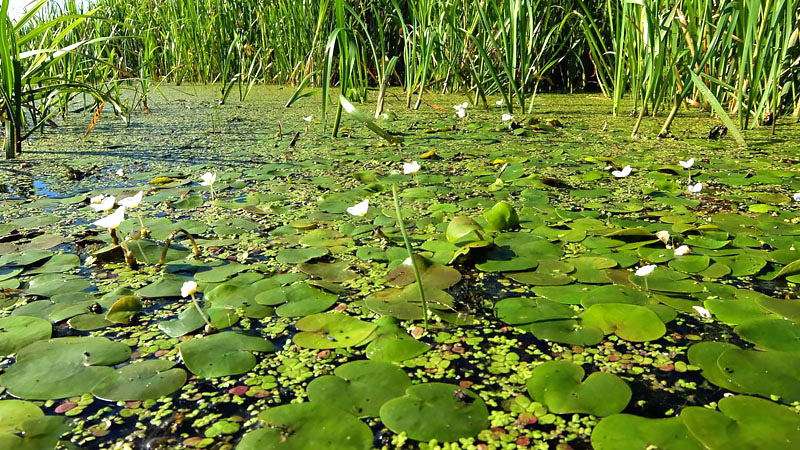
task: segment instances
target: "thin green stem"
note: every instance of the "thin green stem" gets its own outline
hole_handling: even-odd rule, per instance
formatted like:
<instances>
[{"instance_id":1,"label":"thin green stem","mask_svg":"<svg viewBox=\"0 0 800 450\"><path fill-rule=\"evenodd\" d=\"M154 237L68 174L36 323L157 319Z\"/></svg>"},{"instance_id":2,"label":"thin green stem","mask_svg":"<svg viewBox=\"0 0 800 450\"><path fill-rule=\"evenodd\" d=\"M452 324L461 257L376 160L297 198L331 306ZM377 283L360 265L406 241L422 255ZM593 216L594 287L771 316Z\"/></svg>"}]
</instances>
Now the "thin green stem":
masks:
<instances>
[{"instance_id":1,"label":"thin green stem","mask_svg":"<svg viewBox=\"0 0 800 450\"><path fill-rule=\"evenodd\" d=\"M199 303L195 297L194 294L191 294L191 299L195 307L205 322L209 330L214 328L206 314L203 312L199 304Z\"/></svg>"},{"instance_id":2,"label":"thin green stem","mask_svg":"<svg viewBox=\"0 0 800 450\"><path fill-rule=\"evenodd\" d=\"M392 184L392 190L397 222L401 232L411 263L418 288L423 310L424 329L428 330L428 308L423 285L414 253L413 252L407 232L404 225L396 184Z\"/></svg>"}]
</instances>

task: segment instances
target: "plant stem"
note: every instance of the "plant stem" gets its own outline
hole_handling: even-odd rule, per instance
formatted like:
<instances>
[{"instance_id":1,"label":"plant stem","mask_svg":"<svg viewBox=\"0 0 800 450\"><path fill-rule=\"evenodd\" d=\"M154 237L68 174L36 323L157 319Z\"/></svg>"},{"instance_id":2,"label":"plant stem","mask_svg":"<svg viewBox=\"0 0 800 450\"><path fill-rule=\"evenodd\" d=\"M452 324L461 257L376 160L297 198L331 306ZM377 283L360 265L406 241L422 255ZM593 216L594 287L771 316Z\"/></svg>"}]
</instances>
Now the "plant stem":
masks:
<instances>
[{"instance_id":1,"label":"plant stem","mask_svg":"<svg viewBox=\"0 0 800 450\"><path fill-rule=\"evenodd\" d=\"M191 294L191 299L195 307L205 322L209 329L213 329L213 325L211 324L209 319L206 315L202 310L199 304L194 295L195 294Z\"/></svg>"},{"instance_id":2,"label":"plant stem","mask_svg":"<svg viewBox=\"0 0 800 450\"><path fill-rule=\"evenodd\" d=\"M404 224L398 196L396 183L392 185L392 190L397 222L401 232L409 257L411 260L412 267L418 288L422 305L424 325L424 329L428 330L428 308L423 285L414 253L413 252Z\"/></svg>"}]
</instances>

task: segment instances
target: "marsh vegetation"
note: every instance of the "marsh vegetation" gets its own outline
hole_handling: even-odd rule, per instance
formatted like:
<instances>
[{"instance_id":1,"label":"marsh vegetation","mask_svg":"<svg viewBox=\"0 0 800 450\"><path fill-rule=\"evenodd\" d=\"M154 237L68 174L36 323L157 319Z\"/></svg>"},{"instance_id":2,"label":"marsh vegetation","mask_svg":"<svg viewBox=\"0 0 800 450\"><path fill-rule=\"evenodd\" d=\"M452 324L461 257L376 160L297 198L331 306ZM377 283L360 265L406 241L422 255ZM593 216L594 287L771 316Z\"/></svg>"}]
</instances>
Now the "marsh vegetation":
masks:
<instances>
[{"instance_id":1,"label":"marsh vegetation","mask_svg":"<svg viewBox=\"0 0 800 450\"><path fill-rule=\"evenodd\" d=\"M347 1L99 0L83 11L74 3L33 2L28 16L0 24L0 68L6 157L0 166L0 448L200 448L653 449L792 449L800 445L800 299L800 171L798 4L793 1L565 1Z\"/></svg>"}]
</instances>

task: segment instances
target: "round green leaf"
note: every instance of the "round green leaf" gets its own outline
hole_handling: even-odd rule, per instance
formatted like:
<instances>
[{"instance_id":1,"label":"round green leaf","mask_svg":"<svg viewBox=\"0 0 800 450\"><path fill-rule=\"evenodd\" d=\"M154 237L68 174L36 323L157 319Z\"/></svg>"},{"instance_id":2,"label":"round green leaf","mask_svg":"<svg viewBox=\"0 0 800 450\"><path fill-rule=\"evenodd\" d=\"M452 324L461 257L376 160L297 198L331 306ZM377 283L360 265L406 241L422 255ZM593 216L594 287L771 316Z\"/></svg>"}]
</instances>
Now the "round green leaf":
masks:
<instances>
[{"instance_id":1,"label":"round green leaf","mask_svg":"<svg viewBox=\"0 0 800 450\"><path fill-rule=\"evenodd\" d=\"M703 407L689 407L684 409L680 415L691 434L707 448L714 449L748 450L753 449L792 449L800 447L800 418L794 410L760 398L745 396L734 396L719 400L719 412Z\"/></svg>"},{"instance_id":2,"label":"round green leaf","mask_svg":"<svg viewBox=\"0 0 800 450\"><path fill-rule=\"evenodd\" d=\"M3 356L14 353L28 345L36 341L50 338L52 330L52 324L47 320L38 317L18 316L9 316L0 319L0 355Z\"/></svg>"},{"instance_id":3,"label":"round green leaf","mask_svg":"<svg viewBox=\"0 0 800 450\"><path fill-rule=\"evenodd\" d=\"M201 377L209 378L242 374L255 367L256 359L252 352L271 352L275 350L273 344L262 338L242 334L234 332L223 332L217 334L189 340L179 345L180 354L187 368L194 374Z\"/></svg>"},{"instance_id":4,"label":"round green leaf","mask_svg":"<svg viewBox=\"0 0 800 450\"><path fill-rule=\"evenodd\" d=\"M293 339L295 344L301 347L316 349L327 349L354 346L363 343L378 326L340 313L330 312L331 313L316 314L304 317L296 323L296 328L301 331L295 335Z\"/></svg>"},{"instance_id":5,"label":"round green leaf","mask_svg":"<svg viewBox=\"0 0 800 450\"><path fill-rule=\"evenodd\" d=\"M357 417L377 417L381 406L386 402L394 398L402 396L405 392L406 388L411 386L411 381L404 371L393 364L374 361L362 361L347 363L336 368L333 375L322 376L311 381L306 389L311 402L332 404Z\"/></svg>"},{"instance_id":6,"label":"round green leaf","mask_svg":"<svg viewBox=\"0 0 800 450\"><path fill-rule=\"evenodd\" d=\"M593 305L585 310L580 317L582 325L600 328L606 334L613 333L623 339L635 342L643 342L658 339L666 333L666 327L656 313L642 306L617 303L604 303Z\"/></svg>"},{"instance_id":7,"label":"round green leaf","mask_svg":"<svg viewBox=\"0 0 800 450\"><path fill-rule=\"evenodd\" d=\"M603 419L594 427L591 437L591 444L595 450L643 450L652 449L675 450L704 450L705 448L692 437L681 418L677 417L654 419L625 414L616 414Z\"/></svg>"},{"instance_id":8,"label":"round green leaf","mask_svg":"<svg viewBox=\"0 0 800 450\"><path fill-rule=\"evenodd\" d=\"M186 380L186 372L179 368L173 368L175 362L164 360L144 360L127 365L117 370L100 381L92 389L92 394L99 398L110 401L137 401L157 398L171 394L181 388Z\"/></svg>"},{"instance_id":9,"label":"round green leaf","mask_svg":"<svg viewBox=\"0 0 800 450\"><path fill-rule=\"evenodd\" d=\"M624 381L615 375L603 372L597 372L593 373L583 380L585 372L582 367L567 361L548 361L534 368L531 377L527 382L528 391L532 398L548 407L550 411L557 414L578 413L592 414L598 416L605 416L621 412L628 404L632 395L631 390Z\"/></svg>"},{"instance_id":10,"label":"round green leaf","mask_svg":"<svg viewBox=\"0 0 800 450\"><path fill-rule=\"evenodd\" d=\"M334 405L308 402L297 404L288 404L268 409L259 414L259 418L264 422L264 427L246 434L238 445L236 450L248 450L279 449L292 450L321 449L354 450L366 450L372 448L373 434L369 427L351 415L344 413Z\"/></svg>"},{"instance_id":11,"label":"round green leaf","mask_svg":"<svg viewBox=\"0 0 800 450\"><path fill-rule=\"evenodd\" d=\"M406 395L386 402L380 409L380 420L391 430L397 433L405 432L409 438L425 442L433 439L448 442L476 435L488 426L488 411L482 399L473 392L455 385L440 383L426 383L409 387L406 391Z\"/></svg>"},{"instance_id":12,"label":"round green leaf","mask_svg":"<svg viewBox=\"0 0 800 450\"><path fill-rule=\"evenodd\" d=\"M109 366L127 360L131 353L130 348L124 344L99 337L69 337L37 341L20 350L17 354L15 363L0 377L0 383L13 395L21 398L41 400L62 398L76 396L89 392L94 385L113 371Z\"/></svg>"}]
</instances>

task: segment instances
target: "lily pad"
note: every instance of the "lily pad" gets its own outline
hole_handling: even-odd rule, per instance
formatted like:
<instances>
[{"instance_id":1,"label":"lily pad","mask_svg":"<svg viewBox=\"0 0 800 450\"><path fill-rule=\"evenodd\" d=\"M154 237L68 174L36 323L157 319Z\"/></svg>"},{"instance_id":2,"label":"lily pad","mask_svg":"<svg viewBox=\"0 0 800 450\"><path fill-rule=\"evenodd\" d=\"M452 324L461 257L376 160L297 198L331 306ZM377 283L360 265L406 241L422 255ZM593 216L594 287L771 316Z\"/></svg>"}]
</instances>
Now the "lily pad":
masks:
<instances>
[{"instance_id":1,"label":"lily pad","mask_svg":"<svg viewBox=\"0 0 800 450\"><path fill-rule=\"evenodd\" d=\"M37 418L44 417L43 411L33 403L25 400L7 399L9 400L0 400L0 433L14 433L22 431L22 424L28 420Z\"/></svg>"},{"instance_id":2,"label":"lily pad","mask_svg":"<svg viewBox=\"0 0 800 450\"><path fill-rule=\"evenodd\" d=\"M719 412L704 407L690 407L683 410L680 416L692 435L708 449L722 449L741 450L758 448L771 449L791 449L800 447L800 419L794 410L760 398L745 396L735 396L719 400Z\"/></svg>"},{"instance_id":3,"label":"lily pad","mask_svg":"<svg viewBox=\"0 0 800 450\"><path fill-rule=\"evenodd\" d=\"M741 386L741 390L746 393L756 394L768 397L773 395L780 397L781 401L789 403L800 401L800 353L771 351L765 352L733 348L727 350L720 354L717 363L723 373L727 375L733 384Z\"/></svg>"},{"instance_id":4,"label":"lily pad","mask_svg":"<svg viewBox=\"0 0 800 450\"><path fill-rule=\"evenodd\" d=\"M315 229L307 233L300 239L299 243L302 245L312 247L331 247L347 245L349 243L353 240L338 231L329 229L319 228L320 229Z\"/></svg>"},{"instance_id":5,"label":"lily pad","mask_svg":"<svg viewBox=\"0 0 800 450\"><path fill-rule=\"evenodd\" d=\"M75 275L71 275L56 273L52 274L47 274L37 275L28 282L28 286L27 293L44 297L50 297L54 295L69 292L77 292L82 291L90 286L89 281L83 277Z\"/></svg>"},{"instance_id":6,"label":"lily pad","mask_svg":"<svg viewBox=\"0 0 800 450\"><path fill-rule=\"evenodd\" d=\"M209 378L242 374L253 368L257 361L252 352L273 352L275 348L273 344L262 338L229 331L190 340L184 342L178 347L182 358L187 368L194 374L201 377Z\"/></svg>"},{"instance_id":7,"label":"lily pad","mask_svg":"<svg viewBox=\"0 0 800 450\"><path fill-rule=\"evenodd\" d=\"M574 266L565 262L550 259L540 260L538 267L535 271L517 272L503 273L508 277L520 283L539 286L559 286L569 284L575 279L568 274L574 271Z\"/></svg>"},{"instance_id":8,"label":"lily pad","mask_svg":"<svg viewBox=\"0 0 800 450\"><path fill-rule=\"evenodd\" d=\"M600 328L606 334L613 333L623 339L635 342L643 342L658 339L666 333L666 327L656 313L643 306L617 303L603 303L593 305L585 310L580 316L582 325Z\"/></svg>"},{"instance_id":9,"label":"lily pad","mask_svg":"<svg viewBox=\"0 0 800 450\"><path fill-rule=\"evenodd\" d=\"M113 323L126 324L130 323L131 319L136 315L142 311L143 307L141 300L135 296L125 296L116 301L109 309L105 316L105 319Z\"/></svg>"},{"instance_id":10,"label":"lily pad","mask_svg":"<svg viewBox=\"0 0 800 450\"><path fill-rule=\"evenodd\" d=\"M307 402L296 404L288 404L268 409L259 414L259 418L264 424L263 428L247 433L238 445L236 450L257 450L279 448L289 450L320 449L365 450L372 448L373 434L368 426L351 415L343 412L334 405L322 403Z\"/></svg>"},{"instance_id":11,"label":"lily pad","mask_svg":"<svg viewBox=\"0 0 800 450\"><path fill-rule=\"evenodd\" d=\"M363 360L350 362L337 367L332 375L328 375L317 378L309 383L307 390L310 401L320 403L332 404L357 417L378 417L381 405L394 398L402 396L407 388L411 386L411 381L403 370L390 363Z\"/></svg>"},{"instance_id":12,"label":"lily pad","mask_svg":"<svg viewBox=\"0 0 800 450\"><path fill-rule=\"evenodd\" d=\"M479 396L470 390L454 385L442 383L426 383L412 386L405 391L407 395L387 401L380 409L380 417L385 426L397 433L405 432L409 438L424 442L434 439L441 441L448 442L477 435L482 430L488 426L488 411L484 402Z\"/></svg>"},{"instance_id":13,"label":"lily pad","mask_svg":"<svg viewBox=\"0 0 800 450\"><path fill-rule=\"evenodd\" d=\"M150 284L139 289L135 292L137 296L148 298L175 297L181 297L181 289L184 283L189 280L189 278L172 274L164 274L160 279Z\"/></svg>"},{"instance_id":14,"label":"lily pad","mask_svg":"<svg viewBox=\"0 0 800 450\"><path fill-rule=\"evenodd\" d=\"M483 240L483 228L471 218L464 216L456 216L449 224L446 231L446 237L448 241L457 245L466 243L479 242Z\"/></svg>"},{"instance_id":15,"label":"lily pad","mask_svg":"<svg viewBox=\"0 0 800 450\"><path fill-rule=\"evenodd\" d=\"M495 308L498 319L506 323L513 325L517 325L559 319L567 319L571 318L576 314L570 306L544 299L539 299L520 297L513 297L502 300L496 304Z\"/></svg>"},{"instance_id":16,"label":"lily pad","mask_svg":"<svg viewBox=\"0 0 800 450\"><path fill-rule=\"evenodd\" d=\"M307 348L318 349L328 349L353 346L362 344L378 326L374 324L362 321L344 314L332 312L330 313L316 314L304 317L296 323L296 328L301 331L295 335L293 339L296 345Z\"/></svg>"},{"instance_id":17,"label":"lily pad","mask_svg":"<svg viewBox=\"0 0 800 450\"><path fill-rule=\"evenodd\" d=\"M595 426L591 436L591 444L595 450L641 450L652 449L677 450L701 450L706 449L692 437L682 419L678 417L655 419L626 414L615 414L603 419Z\"/></svg>"},{"instance_id":18,"label":"lily pad","mask_svg":"<svg viewBox=\"0 0 800 450\"><path fill-rule=\"evenodd\" d=\"M89 392L96 383L114 371L108 366L127 360L131 353L130 348L124 344L99 337L69 337L37 341L20 350L17 354L15 363L0 377L0 383L14 396L26 399L46 400L77 396Z\"/></svg>"},{"instance_id":19,"label":"lily pad","mask_svg":"<svg viewBox=\"0 0 800 450\"><path fill-rule=\"evenodd\" d=\"M534 334L537 338L572 345L586 346L589 345L595 345L601 342L604 336L603 330L595 326L586 326L573 319L564 319L548 321L536 322L523 326L522 328Z\"/></svg>"},{"instance_id":20,"label":"lily pad","mask_svg":"<svg viewBox=\"0 0 800 450\"><path fill-rule=\"evenodd\" d=\"M285 295L286 302L276 308L276 312L279 316L286 317L291 317L306 316L312 314L319 313L326 310L336 303L338 296L313 287L306 282L298 282L287 288L282 289Z\"/></svg>"},{"instance_id":21,"label":"lily pad","mask_svg":"<svg viewBox=\"0 0 800 450\"><path fill-rule=\"evenodd\" d=\"M501 231L513 228L519 225L519 217L513 207L509 203L502 201L497 203L489 210L484 213L483 216L487 221L488 229L492 231Z\"/></svg>"},{"instance_id":22,"label":"lily pad","mask_svg":"<svg viewBox=\"0 0 800 450\"><path fill-rule=\"evenodd\" d=\"M30 344L37 341L50 338L52 330L52 324L47 320L38 317L18 316L9 316L0 319L0 356L10 355Z\"/></svg>"},{"instance_id":23,"label":"lily pad","mask_svg":"<svg viewBox=\"0 0 800 450\"><path fill-rule=\"evenodd\" d=\"M329 249L322 247L306 247L304 248L288 248L280 250L277 255L276 260L281 263L290 264L299 264L329 254Z\"/></svg>"},{"instance_id":24,"label":"lily pad","mask_svg":"<svg viewBox=\"0 0 800 450\"><path fill-rule=\"evenodd\" d=\"M754 344L763 349L769 350L795 352L793 351L800 351L800 325L794 322L783 319L755 319L737 326L734 331L744 339Z\"/></svg>"},{"instance_id":25,"label":"lily pad","mask_svg":"<svg viewBox=\"0 0 800 450\"><path fill-rule=\"evenodd\" d=\"M557 414L578 413L584 413L599 416L605 416L621 412L628 404L632 395L631 390L625 382L615 375L603 372L594 372L584 380L584 371L580 366L567 361L548 361L534 368L531 377L527 382L528 391L533 399L545 405L552 412Z\"/></svg>"},{"instance_id":26,"label":"lily pad","mask_svg":"<svg viewBox=\"0 0 800 450\"><path fill-rule=\"evenodd\" d=\"M110 401L136 401L154 399L171 394L181 388L186 381L186 372L179 368L173 368L175 362L164 360L144 360L127 365L117 370L100 381L92 388L92 394L99 398Z\"/></svg>"},{"instance_id":27,"label":"lily pad","mask_svg":"<svg viewBox=\"0 0 800 450\"><path fill-rule=\"evenodd\" d=\"M366 348L366 355L370 360L389 362L398 362L413 358L429 350L431 346L415 339L399 326L399 322L396 318L389 316L385 316L376 320L375 323L378 327L373 334L374 337Z\"/></svg>"},{"instance_id":28,"label":"lily pad","mask_svg":"<svg viewBox=\"0 0 800 450\"><path fill-rule=\"evenodd\" d=\"M357 274L353 271L349 269L350 264L343 261L333 263L304 263L299 265L298 269L303 272L326 281L339 283L351 280L357 278Z\"/></svg>"}]
</instances>

